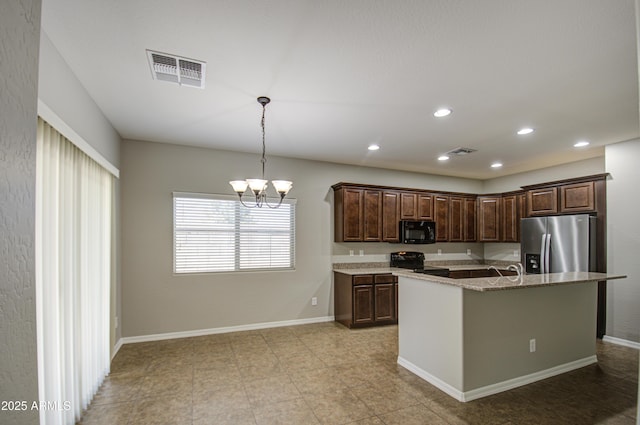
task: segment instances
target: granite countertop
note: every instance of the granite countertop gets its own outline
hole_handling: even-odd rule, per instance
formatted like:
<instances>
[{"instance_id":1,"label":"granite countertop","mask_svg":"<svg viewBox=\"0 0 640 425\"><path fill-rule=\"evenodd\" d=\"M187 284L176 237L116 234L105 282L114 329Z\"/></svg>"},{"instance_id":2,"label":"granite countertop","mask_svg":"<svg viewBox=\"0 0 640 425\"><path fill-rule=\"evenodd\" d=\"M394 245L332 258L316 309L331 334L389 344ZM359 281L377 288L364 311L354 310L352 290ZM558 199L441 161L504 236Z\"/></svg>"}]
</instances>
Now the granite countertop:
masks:
<instances>
[{"instance_id":1,"label":"granite countertop","mask_svg":"<svg viewBox=\"0 0 640 425\"><path fill-rule=\"evenodd\" d=\"M590 282L627 278L626 276L592 272L575 272L540 274L527 274L520 277L514 276L474 278L455 279L418 273L405 269L386 267L372 267L367 268L337 269L333 271L351 275L390 273L401 277L405 277L455 286L465 289L484 292L489 291L513 289L518 289ZM463 265L447 267L451 270L462 270L488 268L488 265Z\"/></svg>"}]
</instances>

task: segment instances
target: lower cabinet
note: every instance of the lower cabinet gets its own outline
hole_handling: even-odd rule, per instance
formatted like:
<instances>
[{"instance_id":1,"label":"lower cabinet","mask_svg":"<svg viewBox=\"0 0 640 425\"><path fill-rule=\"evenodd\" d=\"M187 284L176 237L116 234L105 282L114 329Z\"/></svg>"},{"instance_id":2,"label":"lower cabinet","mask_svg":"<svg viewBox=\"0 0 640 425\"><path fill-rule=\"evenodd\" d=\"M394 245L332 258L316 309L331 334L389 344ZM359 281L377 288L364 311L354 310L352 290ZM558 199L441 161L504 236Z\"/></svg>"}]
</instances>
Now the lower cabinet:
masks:
<instances>
[{"instance_id":1,"label":"lower cabinet","mask_svg":"<svg viewBox=\"0 0 640 425\"><path fill-rule=\"evenodd\" d=\"M397 277L390 274L374 274L352 275L334 271L334 302L335 320L350 328L391 324L397 323Z\"/></svg>"}]
</instances>

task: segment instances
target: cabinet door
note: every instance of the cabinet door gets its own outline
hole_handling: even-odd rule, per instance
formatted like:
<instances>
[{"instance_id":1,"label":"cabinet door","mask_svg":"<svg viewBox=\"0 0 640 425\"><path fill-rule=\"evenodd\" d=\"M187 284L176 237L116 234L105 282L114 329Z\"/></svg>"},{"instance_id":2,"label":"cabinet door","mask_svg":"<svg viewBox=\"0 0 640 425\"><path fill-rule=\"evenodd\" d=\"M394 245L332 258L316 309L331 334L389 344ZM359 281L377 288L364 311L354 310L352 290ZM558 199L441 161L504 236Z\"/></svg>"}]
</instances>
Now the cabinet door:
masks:
<instances>
[{"instance_id":1,"label":"cabinet door","mask_svg":"<svg viewBox=\"0 0 640 425\"><path fill-rule=\"evenodd\" d=\"M448 242L459 242L463 241L464 221L464 199L461 197L449 196L449 235Z\"/></svg>"},{"instance_id":2,"label":"cabinet door","mask_svg":"<svg viewBox=\"0 0 640 425\"><path fill-rule=\"evenodd\" d=\"M556 187L548 188L529 190L527 193L528 216L538 216L558 213L558 192Z\"/></svg>"},{"instance_id":3,"label":"cabinet door","mask_svg":"<svg viewBox=\"0 0 640 425\"><path fill-rule=\"evenodd\" d=\"M363 190L360 189L344 188L343 199L343 241L363 241Z\"/></svg>"},{"instance_id":4,"label":"cabinet door","mask_svg":"<svg viewBox=\"0 0 640 425\"><path fill-rule=\"evenodd\" d=\"M560 186L560 212L564 213L587 212L595 211L594 181Z\"/></svg>"},{"instance_id":5,"label":"cabinet door","mask_svg":"<svg viewBox=\"0 0 640 425\"><path fill-rule=\"evenodd\" d=\"M374 294L373 289L373 285L355 285L353 288L353 324L369 324L374 322L374 311L373 300Z\"/></svg>"},{"instance_id":6,"label":"cabinet door","mask_svg":"<svg viewBox=\"0 0 640 425\"><path fill-rule=\"evenodd\" d=\"M440 242L444 242L448 240L449 232L449 200L448 196L441 195L437 195L435 198L434 207L435 211L436 233L436 241Z\"/></svg>"},{"instance_id":7,"label":"cabinet door","mask_svg":"<svg viewBox=\"0 0 640 425\"><path fill-rule=\"evenodd\" d=\"M401 212L400 217L404 220L413 220L417 219L417 210L418 212L417 203L417 193L413 193L403 192L401 195Z\"/></svg>"},{"instance_id":8,"label":"cabinet door","mask_svg":"<svg viewBox=\"0 0 640 425\"><path fill-rule=\"evenodd\" d=\"M500 229L501 219L500 202L501 198L496 196L489 197L478 197L478 242L500 242Z\"/></svg>"},{"instance_id":9,"label":"cabinet door","mask_svg":"<svg viewBox=\"0 0 640 425\"><path fill-rule=\"evenodd\" d=\"M363 215L364 219L363 230L363 240L370 242L382 240L382 192L377 190L365 190L363 197L364 212Z\"/></svg>"},{"instance_id":10,"label":"cabinet door","mask_svg":"<svg viewBox=\"0 0 640 425\"><path fill-rule=\"evenodd\" d=\"M418 194L418 215L417 220L433 220L433 209L434 211L433 202L433 195L429 194Z\"/></svg>"},{"instance_id":11,"label":"cabinet door","mask_svg":"<svg viewBox=\"0 0 640 425\"><path fill-rule=\"evenodd\" d=\"M396 320L395 307L395 283L382 283L374 285L375 295L374 294L375 304L374 312L375 316L374 320L377 322L388 321L392 321Z\"/></svg>"},{"instance_id":12,"label":"cabinet door","mask_svg":"<svg viewBox=\"0 0 640 425\"><path fill-rule=\"evenodd\" d=\"M476 241L477 237L476 216L476 198L464 198L464 231L463 237L464 241L471 242Z\"/></svg>"},{"instance_id":13,"label":"cabinet door","mask_svg":"<svg viewBox=\"0 0 640 425\"><path fill-rule=\"evenodd\" d=\"M502 196L502 240L506 242L519 242L519 224L518 203L519 196L515 195Z\"/></svg>"},{"instance_id":14,"label":"cabinet door","mask_svg":"<svg viewBox=\"0 0 640 425\"><path fill-rule=\"evenodd\" d=\"M386 242L400 242L399 227L400 205L400 192L386 191L383 194L383 205L382 212L383 210L382 227L382 240Z\"/></svg>"}]
</instances>

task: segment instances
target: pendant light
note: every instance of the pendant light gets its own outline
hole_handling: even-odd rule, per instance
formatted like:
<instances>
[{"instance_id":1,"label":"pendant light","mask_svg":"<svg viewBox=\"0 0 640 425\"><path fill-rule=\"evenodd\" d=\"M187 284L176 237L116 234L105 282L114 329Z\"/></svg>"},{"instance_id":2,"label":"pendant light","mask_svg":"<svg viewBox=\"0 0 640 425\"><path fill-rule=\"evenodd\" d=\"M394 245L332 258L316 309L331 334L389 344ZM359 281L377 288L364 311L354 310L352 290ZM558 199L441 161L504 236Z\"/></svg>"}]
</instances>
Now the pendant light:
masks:
<instances>
[{"instance_id":1,"label":"pendant light","mask_svg":"<svg viewBox=\"0 0 640 425\"><path fill-rule=\"evenodd\" d=\"M242 180L235 180L229 182L233 189L238 194L241 204L248 208L260 208L265 205L271 208L278 208L281 204L284 198L292 187L292 182L284 180L273 180L272 184L276 191L280 197L279 201L276 205L272 205L267 202L266 190L268 186L268 180L265 180L266 148L265 139L265 114L266 106L271 100L267 97L262 96L257 98L258 103L262 104L262 116L261 120L262 138L262 155L261 159L262 169L262 177L259 179L253 178ZM246 204L242 197L248 187L255 197L251 204Z\"/></svg>"}]
</instances>

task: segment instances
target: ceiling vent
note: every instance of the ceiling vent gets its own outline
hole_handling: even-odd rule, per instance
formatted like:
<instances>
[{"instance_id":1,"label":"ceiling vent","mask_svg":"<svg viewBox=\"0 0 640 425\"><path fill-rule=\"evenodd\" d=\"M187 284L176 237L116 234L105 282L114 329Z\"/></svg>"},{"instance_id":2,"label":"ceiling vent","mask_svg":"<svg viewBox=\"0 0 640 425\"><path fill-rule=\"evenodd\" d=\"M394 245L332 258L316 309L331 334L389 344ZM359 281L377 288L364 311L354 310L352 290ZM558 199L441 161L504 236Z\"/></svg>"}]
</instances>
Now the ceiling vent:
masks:
<instances>
[{"instance_id":1,"label":"ceiling vent","mask_svg":"<svg viewBox=\"0 0 640 425\"><path fill-rule=\"evenodd\" d=\"M205 88L205 74L206 64L205 62L188 59L181 57L147 50L147 54L152 73L154 79L191 87L201 88Z\"/></svg>"},{"instance_id":2,"label":"ceiling vent","mask_svg":"<svg viewBox=\"0 0 640 425\"><path fill-rule=\"evenodd\" d=\"M460 147L455 149L448 152L447 151L447 155L452 156L450 155L461 156L466 155L477 151L477 150L469 148Z\"/></svg>"}]
</instances>

